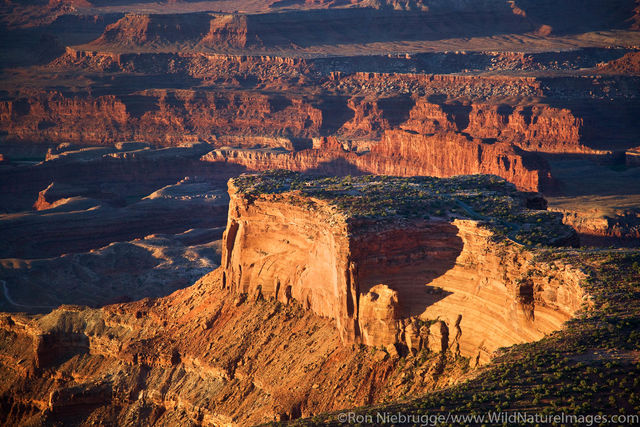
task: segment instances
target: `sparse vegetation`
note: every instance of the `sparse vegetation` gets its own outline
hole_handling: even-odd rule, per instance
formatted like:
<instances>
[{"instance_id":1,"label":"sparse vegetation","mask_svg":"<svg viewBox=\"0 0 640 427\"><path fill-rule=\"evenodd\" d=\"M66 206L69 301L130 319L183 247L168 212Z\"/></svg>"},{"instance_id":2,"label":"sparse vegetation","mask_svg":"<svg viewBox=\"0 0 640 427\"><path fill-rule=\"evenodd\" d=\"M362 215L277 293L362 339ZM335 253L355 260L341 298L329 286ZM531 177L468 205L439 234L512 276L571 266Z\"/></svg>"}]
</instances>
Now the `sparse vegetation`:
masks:
<instances>
[{"instance_id":1,"label":"sparse vegetation","mask_svg":"<svg viewBox=\"0 0 640 427\"><path fill-rule=\"evenodd\" d=\"M590 414L640 414L640 363L637 356L640 348L640 251L596 251L588 250L559 251L545 250L539 256L538 261L551 262L560 258L585 269L591 278L584 285L593 298L593 307L568 323L565 329L536 342L518 345L503 350L476 378L451 388L435 392L406 403L356 409L357 414L374 414L378 411L424 414L450 413L485 414L490 411L516 411L541 414L585 415ZM338 424L334 415L315 416L315 423L326 425ZM315 424L302 419L299 424Z\"/></svg>"},{"instance_id":2,"label":"sparse vegetation","mask_svg":"<svg viewBox=\"0 0 640 427\"><path fill-rule=\"evenodd\" d=\"M315 200L327 201L348 217L354 219L374 219L378 221L396 221L400 219L465 218L480 220L494 231L497 239L508 237L517 242L527 245L554 245L572 234L571 228L563 226L560 213L526 209L526 193L518 192L514 186L503 179L493 175L472 175L449 178L421 177L397 177L369 175L319 178L285 170L272 170L260 174L243 175L233 180L239 191L254 199L262 196L297 193L308 198L304 203L305 208L313 209ZM301 201L290 200L296 203Z\"/></svg>"}]
</instances>

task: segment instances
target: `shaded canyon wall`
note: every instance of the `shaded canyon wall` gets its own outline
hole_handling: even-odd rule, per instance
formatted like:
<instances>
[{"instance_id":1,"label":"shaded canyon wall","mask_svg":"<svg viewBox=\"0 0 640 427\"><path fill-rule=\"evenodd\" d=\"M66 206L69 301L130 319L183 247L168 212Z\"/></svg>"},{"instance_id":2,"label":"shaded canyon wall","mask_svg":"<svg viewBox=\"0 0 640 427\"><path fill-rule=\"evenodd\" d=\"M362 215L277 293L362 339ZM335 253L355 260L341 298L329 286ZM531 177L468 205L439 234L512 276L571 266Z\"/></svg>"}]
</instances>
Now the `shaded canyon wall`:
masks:
<instances>
[{"instance_id":1,"label":"shaded canyon wall","mask_svg":"<svg viewBox=\"0 0 640 427\"><path fill-rule=\"evenodd\" d=\"M237 193L231 184L231 200L228 224L224 237L221 271L224 285L234 292L276 298L284 302L295 299L312 312L335 320L344 343L358 342L373 346L398 346L415 352L427 348L437 351L451 350L480 362L487 361L496 348L539 339L562 326L588 299L579 284L584 274L568 266L537 264L531 252L512 243L494 241L492 233L471 220L424 220L385 225L374 221L356 224L346 220L321 201L300 198L294 194L285 202L271 198L255 200Z\"/></svg>"}]
</instances>

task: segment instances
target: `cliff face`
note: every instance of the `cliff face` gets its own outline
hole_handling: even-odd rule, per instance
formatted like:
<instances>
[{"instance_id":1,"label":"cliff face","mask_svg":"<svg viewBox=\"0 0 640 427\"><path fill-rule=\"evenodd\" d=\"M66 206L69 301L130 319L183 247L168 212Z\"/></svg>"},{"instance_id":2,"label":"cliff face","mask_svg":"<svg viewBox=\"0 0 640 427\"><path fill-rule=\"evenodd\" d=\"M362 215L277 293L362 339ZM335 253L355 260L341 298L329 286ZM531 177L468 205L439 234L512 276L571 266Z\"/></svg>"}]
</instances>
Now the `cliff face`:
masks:
<instances>
[{"instance_id":1,"label":"cliff face","mask_svg":"<svg viewBox=\"0 0 640 427\"><path fill-rule=\"evenodd\" d=\"M460 212L474 209L439 195L443 187L465 198L477 188L503 195L517 206L531 205L531 196L516 192L510 184L488 177L458 179L441 185L433 178L404 180L405 188L383 178L364 178L348 188L339 186L339 180L296 181L302 189L321 192L314 198L300 190L283 192L270 181L265 194L246 190L242 177L231 181L229 215L222 243L221 266L189 287L165 297L92 309L64 305L43 316L0 315L0 407L13 425L29 420L43 424L68 423L71 415L100 424L154 423L159 424L246 425L301 417L426 392L447 386L469 375L468 364L457 356L471 357L471 367L486 361L497 347L539 338L561 326L581 305L586 297L580 286L582 272L562 263L539 264L529 250L497 238L485 227ZM122 244L71 257L56 268L82 275L91 273L75 266L88 264L99 271L102 267L95 257L113 252L106 270L115 277L125 269L135 271L156 260L130 255ZM368 209L390 190L419 197L418 209L413 202L375 210L375 216L353 216L360 209ZM153 192L148 201L203 196L199 184L188 181ZM363 184L388 185L377 193L357 193ZM154 250L164 259L163 250L146 239L132 244ZM23 268L34 268L43 262L12 260ZM443 203L456 208L455 218L439 211ZM486 207L472 197L466 200L477 209ZM406 217L394 216L394 209L409 209ZM339 199L323 198L330 186ZM192 264L194 253L184 248L184 255ZM60 187L57 196L64 196L73 189ZM211 216L201 205L189 207ZM351 200L354 211L341 206ZM382 219L385 211L393 221Z\"/></svg>"},{"instance_id":2,"label":"cliff face","mask_svg":"<svg viewBox=\"0 0 640 427\"><path fill-rule=\"evenodd\" d=\"M158 143L162 145L173 145L196 140L215 141L215 134L233 133L253 129L253 134L264 135L285 134L296 136L317 133L322 123L322 113L301 99L291 99L267 95L243 92L210 93L187 90L176 91L150 90L133 94L120 96L109 95L97 97L66 97L56 92L42 93L0 103L0 120L3 129L9 133L7 140L36 142L51 141L76 142L83 144L106 144L132 140Z\"/></svg>"},{"instance_id":3,"label":"cliff face","mask_svg":"<svg viewBox=\"0 0 640 427\"><path fill-rule=\"evenodd\" d=\"M90 44L98 46L102 45L119 46L152 46L160 44L171 44L196 40L203 36L206 31L210 18L209 14L171 15L154 15L130 14L107 26L103 34Z\"/></svg>"},{"instance_id":4,"label":"cliff face","mask_svg":"<svg viewBox=\"0 0 640 427\"><path fill-rule=\"evenodd\" d=\"M430 175L444 177L462 174L472 174L481 173L498 175L512 182L522 189L537 191L542 188L552 185L551 175L545 162L533 154L523 152L509 143L499 143L489 144L474 140L460 134L449 134L429 136L416 135L409 132L399 131L388 131L384 135L380 143L372 148L371 152L377 159L371 163L378 166L374 173L406 176L411 175Z\"/></svg>"},{"instance_id":5,"label":"cliff face","mask_svg":"<svg viewBox=\"0 0 640 427\"><path fill-rule=\"evenodd\" d=\"M422 98L414 100L405 97L380 99L318 100L241 92L213 92L152 90L129 95L90 98L66 97L58 93L41 94L0 103L0 123L10 141L65 141L104 144L125 140L141 140L166 145L177 145L185 142L203 140L219 146L254 147L284 147L292 152L240 152L211 155L206 159L237 163L254 170L285 168L300 171L316 170L334 174L358 171L394 175L431 175L443 177L461 174L488 173L504 177L524 189L538 190L552 186L549 168L543 160L522 150L561 152L589 150L580 144L581 122L567 110L559 110L543 106L511 107L486 104L434 104ZM333 133L346 143L347 151L330 136L314 146L315 150L308 150L310 138ZM355 155L354 148L358 151L370 150L368 154ZM300 138L306 139L307 143L297 143ZM364 139L366 147L358 149ZM340 109L347 111L341 118ZM251 135L247 135L245 129L251 129Z\"/></svg>"},{"instance_id":6,"label":"cliff face","mask_svg":"<svg viewBox=\"0 0 640 427\"><path fill-rule=\"evenodd\" d=\"M255 49L269 47L311 46L328 43L367 43L400 40L420 40L458 36L462 33L477 35L492 34L497 28L504 32L532 30L531 25L522 17L512 13L508 6L500 2L494 2L488 7L441 8L428 12L418 9L409 11L344 8L329 10L284 11L277 13L245 14L211 14L201 13L179 14L131 14L108 26L93 45L124 46L184 45L191 46L196 45L213 50L224 49Z\"/></svg>"},{"instance_id":7,"label":"cliff face","mask_svg":"<svg viewBox=\"0 0 640 427\"><path fill-rule=\"evenodd\" d=\"M403 176L427 175L441 177L446 177L464 174L493 174L503 177L522 189L535 191L554 185L546 162L532 154L521 151L509 144L503 143L488 144L454 133L425 136L403 131L386 131L380 142L371 142L371 151L361 154L345 150L335 138L319 139L316 148L293 152L266 150L245 150L227 149L215 150L204 156L203 160L211 162L223 162L241 165L250 170L265 170L281 168L296 171L318 172L326 174L342 174L367 173Z\"/></svg>"},{"instance_id":8,"label":"cliff face","mask_svg":"<svg viewBox=\"0 0 640 427\"><path fill-rule=\"evenodd\" d=\"M386 130L398 128L424 135L455 132L467 134L474 138L512 143L527 151L548 152L574 152L589 151L582 144L582 135L583 121L567 109L561 109L542 104L524 105L512 105L505 103L469 102L433 103L422 97L417 99L403 98L392 98L357 102L353 98L349 103L349 107L354 110L354 118L340 129L338 133L351 136L376 135Z\"/></svg>"},{"instance_id":9,"label":"cliff face","mask_svg":"<svg viewBox=\"0 0 640 427\"><path fill-rule=\"evenodd\" d=\"M76 142L85 144L112 143L134 139L165 145L187 140L213 140L212 135L247 133L246 129L259 136L281 135L295 137L329 136L333 134L348 139L377 139L387 130L402 129L423 134L455 132L467 134L474 138L513 143L528 151L551 152L589 152L584 145L584 121L570 110L535 104L526 105L484 102L430 102L427 97L394 96L377 98L363 97L305 98L287 94L269 95L246 91L146 90L125 95L83 96L66 96L56 91L24 93L0 102L0 128L6 132L8 141L31 141ZM220 55L183 55L157 54L146 57L134 54L114 54L82 53L70 50L66 56L65 62L88 62L99 69L107 67L139 72L181 74L211 79L212 83L250 81L256 79L262 84L276 88L300 82L308 71L307 65L283 58L231 57ZM515 80L488 79L486 84L517 85ZM465 78L454 84L464 87L483 83ZM440 82L435 75L429 85L438 86L447 82ZM363 87L378 84L375 79L360 83ZM396 85L392 81L379 84Z\"/></svg>"},{"instance_id":10,"label":"cliff face","mask_svg":"<svg viewBox=\"0 0 640 427\"><path fill-rule=\"evenodd\" d=\"M248 20L246 16L230 15L224 15L211 19L209 30L203 38L199 42L200 45L210 48L230 47L239 48L246 48L248 43L251 45L260 44L260 40L256 34L252 34L248 27Z\"/></svg>"},{"instance_id":11,"label":"cliff face","mask_svg":"<svg viewBox=\"0 0 640 427\"><path fill-rule=\"evenodd\" d=\"M575 117L571 110L554 108L544 105L522 106L514 108L508 104L496 105L474 105L469 113L468 126L463 131L480 138L493 138L503 141L511 142L526 150L544 152L572 152L589 151L581 142L582 120Z\"/></svg>"},{"instance_id":12,"label":"cliff face","mask_svg":"<svg viewBox=\"0 0 640 427\"><path fill-rule=\"evenodd\" d=\"M86 144L104 144L130 140L140 140L163 145L174 145L180 142L198 140L215 142L215 135L246 133L246 129L259 136L309 137L335 135L348 139L378 139L385 131L402 129L425 135L455 132L486 140L512 143L528 151L553 152L586 152L590 150L583 145L583 121L569 110L550 107L542 104L520 105L481 103L432 103L425 98L393 97L378 99L361 98L311 99L287 95L268 95L245 91L148 90L125 95L108 95L95 97L65 96L57 92L36 92L0 102L0 128L6 132L8 141L68 141ZM295 68L299 66L272 59L247 61L238 58L230 63L240 79L246 78L247 67L266 67L259 75L268 75L271 68ZM198 63L186 66L194 73L205 74L218 59L203 56L189 59ZM124 59L117 55L106 62L126 65L138 60L136 56ZM224 78L234 78L232 72ZM283 82L292 77L282 77Z\"/></svg>"},{"instance_id":13,"label":"cliff face","mask_svg":"<svg viewBox=\"0 0 640 427\"><path fill-rule=\"evenodd\" d=\"M340 333L345 341L353 341L355 308L350 262L349 247L346 222L328 228L326 222L330 208L321 204L316 210L309 212L303 200L286 204L275 201L249 201L238 194L231 182L228 189L231 196L227 228L223 237L222 274L222 285L237 293L259 294L287 303L293 298L319 315L336 319ZM299 218L291 224L286 218Z\"/></svg>"},{"instance_id":14,"label":"cliff face","mask_svg":"<svg viewBox=\"0 0 640 427\"><path fill-rule=\"evenodd\" d=\"M391 356L384 351L342 345L337 331L330 320L321 318L292 301L288 305L262 298L247 299L222 288L219 273L206 275L194 285L164 298L146 299L131 304L117 304L98 309L63 306L44 316L3 315L0 319L0 372L1 408L13 425L28 420L45 424L68 423L71 414L99 424L152 423L170 425L249 425L309 416L356 405L370 404L407 393L423 393L457 381L463 374L451 358L428 355L400 364L397 356ZM441 375L445 362L449 368L446 375Z\"/></svg>"},{"instance_id":15,"label":"cliff face","mask_svg":"<svg viewBox=\"0 0 640 427\"><path fill-rule=\"evenodd\" d=\"M536 264L532 253L512 243L496 242L492 233L472 220L406 220L385 225L375 220L348 220L321 200L303 197L294 193L276 198L270 195L257 197L240 194L231 180L229 220L223 239L223 251L220 272L223 285L235 293L273 297L286 303L295 298L307 309L335 321L343 342L382 346L394 345L416 352L426 348L459 353L473 359L474 363L485 362L496 348L539 339L547 333L560 328L583 304L587 298L579 284L585 275L569 266Z\"/></svg>"},{"instance_id":16,"label":"cliff face","mask_svg":"<svg viewBox=\"0 0 640 427\"><path fill-rule=\"evenodd\" d=\"M448 333L442 345L454 351L473 358L479 362L487 361L494 350L514 343L538 340L552 331L557 330L584 304L588 297L580 286L580 282L585 279L584 273L569 266L559 264L547 265L535 262L533 254L513 245L496 245L491 243L491 235L474 223L456 221L457 234L462 241L462 249L453 268L430 282L427 286L433 288L436 299L420 316L424 319L439 319L443 324L437 326Z\"/></svg>"},{"instance_id":17,"label":"cliff face","mask_svg":"<svg viewBox=\"0 0 640 427\"><path fill-rule=\"evenodd\" d=\"M581 235L581 239L587 240L590 243L598 243L599 247L605 242L607 246L613 243L635 246L638 246L638 242L640 238L640 209L627 209L610 216L601 216L598 212L580 211L576 211L565 209L553 209L563 214L563 222L576 230Z\"/></svg>"}]
</instances>

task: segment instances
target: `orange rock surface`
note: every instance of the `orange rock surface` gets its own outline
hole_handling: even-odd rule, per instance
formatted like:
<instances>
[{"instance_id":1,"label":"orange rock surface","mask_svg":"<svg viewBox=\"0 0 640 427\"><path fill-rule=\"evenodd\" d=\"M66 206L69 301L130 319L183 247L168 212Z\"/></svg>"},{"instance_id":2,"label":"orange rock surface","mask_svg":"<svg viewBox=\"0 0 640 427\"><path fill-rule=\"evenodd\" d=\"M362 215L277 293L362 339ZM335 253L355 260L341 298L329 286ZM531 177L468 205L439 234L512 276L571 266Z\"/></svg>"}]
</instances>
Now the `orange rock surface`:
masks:
<instances>
[{"instance_id":1,"label":"orange rock surface","mask_svg":"<svg viewBox=\"0 0 640 427\"><path fill-rule=\"evenodd\" d=\"M532 253L511 243L497 242L489 231L473 220L410 220L384 223L373 219L352 223L326 202L305 198L296 193L254 197L239 194L231 181L228 225L222 243L222 265L193 284L166 297L92 309L64 305L48 314L31 317L13 314L0 316L0 387L13 389L1 403L12 421L65 422L71 412L89 422L185 424L189 423L243 425L295 418L437 389L464 378L456 355L471 356L473 364L485 362L495 348L538 338L560 327L588 298L580 286L584 274L567 264L536 264ZM400 361L398 353L422 355ZM172 194L170 189L163 189L154 198ZM347 345L358 341L372 347Z\"/></svg>"},{"instance_id":2,"label":"orange rock surface","mask_svg":"<svg viewBox=\"0 0 640 427\"><path fill-rule=\"evenodd\" d=\"M283 168L295 171L317 172L327 174L367 173L404 176L427 175L442 177L447 177L456 175L481 173L498 175L514 183L521 189L537 191L543 188L552 186L553 182L545 162L534 155L523 152L516 147L505 143L486 144L455 133L426 136L404 131L386 131L379 143L371 142L371 151L361 154L344 150L337 140L329 138L317 141L316 148L290 152L279 150L247 150L222 148L209 153L201 159L210 162L221 162L237 164L255 171Z\"/></svg>"},{"instance_id":3,"label":"orange rock surface","mask_svg":"<svg viewBox=\"0 0 640 427\"><path fill-rule=\"evenodd\" d=\"M531 254L513 244L496 242L492 233L472 220L407 220L386 224L373 220L351 221L325 201L295 194L250 196L239 193L232 179L228 185L231 197L227 229L223 237L220 273L223 286L234 293L254 299L258 295L287 303L294 299L318 315L334 319L343 342L359 342L375 346L399 345L418 351L433 345L472 358L476 362L486 362L495 349L521 342L539 339L545 334L557 329L583 305L587 297L579 284L584 274L569 267L537 265ZM424 330L420 339L420 326L437 319L442 320L436 339Z\"/></svg>"},{"instance_id":4,"label":"orange rock surface","mask_svg":"<svg viewBox=\"0 0 640 427\"><path fill-rule=\"evenodd\" d=\"M267 95L251 93L215 93L210 92L152 90L120 97L111 95L89 98L83 96L67 97L57 92L42 93L12 101L0 102L0 120L3 128L11 134L10 140L15 140L75 142L85 144L110 144L123 141L138 141L153 142L162 145L174 145L201 140L211 141L215 134L237 133L246 129L254 129L253 133L261 136L285 133L292 136L302 136L317 132L322 124L322 113L302 99L283 99Z\"/></svg>"}]
</instances>

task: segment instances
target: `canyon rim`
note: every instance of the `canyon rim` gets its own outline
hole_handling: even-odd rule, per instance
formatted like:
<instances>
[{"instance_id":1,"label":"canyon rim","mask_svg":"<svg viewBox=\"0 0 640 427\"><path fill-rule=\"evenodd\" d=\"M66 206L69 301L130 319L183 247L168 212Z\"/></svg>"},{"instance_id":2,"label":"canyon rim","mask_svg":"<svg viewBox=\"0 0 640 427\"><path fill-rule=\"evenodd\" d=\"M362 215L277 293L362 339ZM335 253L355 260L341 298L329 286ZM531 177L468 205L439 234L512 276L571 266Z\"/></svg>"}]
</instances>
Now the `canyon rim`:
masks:
<instances>
[{"instance_id":1,"label":"canyon rim","mask_svg":"<svg viewBox=\"0 0 640 427\"><path fill-rule=\"evenodd\" d=\"M198 426L400 424L418 419L434 424L503 424L522 413L548 417L541 424L640 423L640 302L640 3L635 0L209 0L203 1L3 0L0 13L0 425L191 425ZM404 415L398 423L379 414Z\"/></svg>"}]
</instances>

